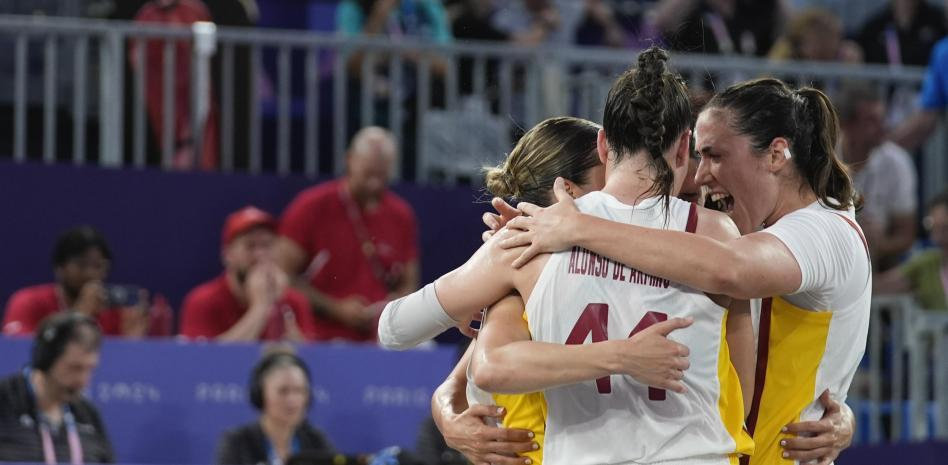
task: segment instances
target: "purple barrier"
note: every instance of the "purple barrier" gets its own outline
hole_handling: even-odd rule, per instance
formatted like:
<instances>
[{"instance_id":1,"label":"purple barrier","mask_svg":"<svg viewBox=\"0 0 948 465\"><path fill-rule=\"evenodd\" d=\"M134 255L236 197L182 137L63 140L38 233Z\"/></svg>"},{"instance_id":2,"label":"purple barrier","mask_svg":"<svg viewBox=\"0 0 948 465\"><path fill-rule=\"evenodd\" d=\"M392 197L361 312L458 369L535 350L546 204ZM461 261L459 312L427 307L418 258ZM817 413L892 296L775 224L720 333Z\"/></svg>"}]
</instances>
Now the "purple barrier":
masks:
<instances>
[{"instance_id":1,"label":"purple barrier","mask_svg":"<svg viewBox=\"0 0 948 465\"><path fill-rule=\"evenodd\" d=\"M194 286L220 273L220 232L225 215L248 204L254 204L278 215L298 192L315 182L306 178L202 173L174 173L146 170L0 163L0 205L4 228L0 254L7 266L0 267L0 298L4 304L11 293L22 286L52 281L51 251L55 239L60 232L74 225L86 223L100 229L109 241L114 255L112 281L139 284L168 297L173 307L178 308L184 295ZM480 245L481 214L490 204L476 202L483 197L473 188L443 188L400 185L394 189L415 208L419 223L422 278L425 283L461 264Z\"/></svg>"},{"instance_id":2,"label":"purple barrier","mask_svg":"<svg viewBox=\"0 0 948 465\"><path fill-rule=\"evenodd\" d=\"M922 442L924 443L892 444L873 446L861 446L851 448L843 452L839 458L835 461L836 465L901 465L905 464L920 465L941 465L945 463L948 456L948 442Z\"/></svg>"},{"instance_id":3,"label":"purple barrier","mask_svg":"<svg viewBox=\"0 0 948 465\"><path fill-rule=\"evenodd\" d=\"M188 464L213 463L218 440L224 430L253 420L256 416L245 395L251 368L258 358L262 347L250 344L191 344L171 342L130 342L108 339L103 347L100 365L86 394L99 408L116 451L118 461L127 463ZM300 347L298 353L309 365L313 378L313 402L309 417L313 424L325 431L335 446L345 453L374 452L392 444L413 450L421 422L429 415L431 394L450 369L456 356L454 349L444 348L403 352L391 352L368 346L326 344ZM17 373L28 360L30 340L0 338L0 376Z\"/></svg>"}]
</instances>

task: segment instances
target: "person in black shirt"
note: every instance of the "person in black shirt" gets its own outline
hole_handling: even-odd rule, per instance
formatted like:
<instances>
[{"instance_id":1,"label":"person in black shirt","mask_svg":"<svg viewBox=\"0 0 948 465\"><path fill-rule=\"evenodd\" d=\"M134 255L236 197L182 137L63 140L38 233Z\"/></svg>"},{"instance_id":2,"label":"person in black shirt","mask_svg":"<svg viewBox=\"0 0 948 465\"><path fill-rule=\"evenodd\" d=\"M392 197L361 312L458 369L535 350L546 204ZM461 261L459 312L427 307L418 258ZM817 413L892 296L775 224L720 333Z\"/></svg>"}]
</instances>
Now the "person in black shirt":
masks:
<instances>
[{"instance_id":1,"label":"person in black shirt","mask_svg":"<svg viewBox=\"0 0 948 465\"><path fill-rule=\"evenodd\" d=\"M250 465L255 464L282 465L293 455L318 453L335 454L334 449L322 432L310 425L305 419L312 399L310 373L304 362L294 354L283 352L274 352L262 358L252 371L249 389L249 397L252 405L261 412L259 420L225 433L219 445L217 461L219 465Z\"/></svg>"},{"instance_id":2,"label":"person in black shirt","mask_svg":"<svg viewBox=\"0 0 948 465\"><path fill-rule=\"evenodd\" d=\"M924 66L927 64L935 43L948 33L943 9L922 0L891 0L888 4L871 16L862 27L856 38L864 53L865 61L871 63Z\"/></svg>"},{"instance_id":3,"label":"person in black shirt","mask_svg":"<svg viewBox=\"0 0 948 465\"><path fill-rule=\"evenodd\" d=\"M22 371L0 381L0 461L50 463L112 463L114 459L112 448L99 414L94 406L81 396L98 364L101 334L96 322L85 315L74 312L65 312L54 315L43 322L36 333L30 365Z\"/></svg>"}]
</instances>

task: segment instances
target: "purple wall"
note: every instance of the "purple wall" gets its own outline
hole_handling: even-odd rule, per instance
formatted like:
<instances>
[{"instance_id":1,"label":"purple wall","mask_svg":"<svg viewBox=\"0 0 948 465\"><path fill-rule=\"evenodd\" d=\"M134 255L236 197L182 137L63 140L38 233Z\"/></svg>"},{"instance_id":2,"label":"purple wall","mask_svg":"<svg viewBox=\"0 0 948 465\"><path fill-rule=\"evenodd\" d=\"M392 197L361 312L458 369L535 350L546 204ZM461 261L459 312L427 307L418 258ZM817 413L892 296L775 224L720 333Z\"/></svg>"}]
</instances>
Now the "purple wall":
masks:
<instances>
[{"instance_id":1,"label":"purple wall","mask_svg":"<svg viewBox=\"0 0 948 465\"><path fill-rule=\"evenodd\" d=\"M166 295L176 310L188 289L220 273L219 243L221 226L227 214L247 204L254 204L278 215L299 191L313 184L312 180L301 177L253 176L237 174L175 173L148 170L0 163L0 206L3 228L0 244L0 298L4 301L18 288L52 280L51 250L58 233L74 225L88 223L102 231L113 249L114 260L111 280L120 283L135 283ZM481 214L490 204L477 202L482 196L473 188L443 188L400 185L394 189L414 207L419 221L423 282L428 282L462 263L480 243Z\"/></svg>"}]
</instances>

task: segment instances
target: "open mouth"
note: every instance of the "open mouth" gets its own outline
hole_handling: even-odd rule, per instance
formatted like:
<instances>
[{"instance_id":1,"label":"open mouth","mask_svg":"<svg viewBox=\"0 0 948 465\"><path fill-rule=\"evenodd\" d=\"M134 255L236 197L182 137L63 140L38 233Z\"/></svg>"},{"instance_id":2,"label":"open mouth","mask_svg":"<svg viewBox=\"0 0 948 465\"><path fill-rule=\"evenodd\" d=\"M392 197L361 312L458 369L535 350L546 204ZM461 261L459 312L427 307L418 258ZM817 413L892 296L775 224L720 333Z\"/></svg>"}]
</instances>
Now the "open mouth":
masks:
<instances>
[{"instance_id":1,"label":"open mouth","mask_svg":"<svg viewBox=\"0 0 948 465\"><path fill-rule=\"evenodd\" d=\"M711 209L723 212L727 214L732 213L734 205L734 198L730 195L722 192L710 193L706 198L705 207Z\"/></svg>"}]
</instances>

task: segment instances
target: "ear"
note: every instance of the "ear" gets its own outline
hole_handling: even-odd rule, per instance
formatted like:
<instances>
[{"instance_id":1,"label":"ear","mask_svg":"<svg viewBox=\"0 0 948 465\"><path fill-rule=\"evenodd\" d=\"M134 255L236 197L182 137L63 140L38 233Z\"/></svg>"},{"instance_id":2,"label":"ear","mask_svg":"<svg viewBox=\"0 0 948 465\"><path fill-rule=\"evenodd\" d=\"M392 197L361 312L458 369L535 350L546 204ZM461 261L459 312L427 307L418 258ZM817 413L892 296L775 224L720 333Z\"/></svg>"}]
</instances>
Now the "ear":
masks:
<instances>
[{"instance_id":1,"label":"ear","mask_svg":"<svg viewBox=\"0 0 948 465\"><path fill-rule=\"evenodd\" d=\"M597 150L600 162L604 165L607 165L609 149L608 143L605 137L604 129L599 128L597 136Z\"/></svg>"},{"instance_id":2,"label":"ear","mask_svg":"<svg viewBox=\"0 0 948 465\"><path fill-rule=\"evenodd\" d=\"M691 146L691 137L692 131L689 129L682 133L679 137L677 149L674 158L674 169L680 168L683 166L687 166L690 160Z\"/></svg>"},{"instance_id":3,"label":"ear","mask_svg":"<svg viewBox=\"0 0 948 465\"><path fill-rule=\"evenodd\" d=\"M580 194L582 190L577 184L565 178L562 178L567 191L572 198L577 198Z\"/></svg>"},{"instance_id":4,"label":"ear","mask_svg":"<svg viewBox=\"0 0 948 465\"><path fill-rule=\"evenodd\" d=\"M769 168L772 173L777 173L786 166L793 164L792 157L794 156L790 148L790 144L788 140L782 137L773 138L769 148L770 152L769 154L770 164ZM787 156L788 152L791 156Z\"/></svg>"}]
</instances>

